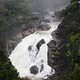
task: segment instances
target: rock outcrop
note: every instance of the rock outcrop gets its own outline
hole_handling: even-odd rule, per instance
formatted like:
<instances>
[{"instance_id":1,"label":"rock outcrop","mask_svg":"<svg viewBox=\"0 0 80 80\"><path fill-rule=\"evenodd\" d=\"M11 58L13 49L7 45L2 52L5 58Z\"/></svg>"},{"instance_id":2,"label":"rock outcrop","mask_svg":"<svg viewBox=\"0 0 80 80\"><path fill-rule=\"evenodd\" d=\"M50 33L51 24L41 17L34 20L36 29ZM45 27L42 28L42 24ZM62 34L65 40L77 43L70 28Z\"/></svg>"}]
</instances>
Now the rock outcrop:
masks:
<instances>
[{"instance_id":1,"label":"rock outcrop","mask_svg":"<svg viewBox=\"0 0 80 80\"><path fill-rule=\"evenodd\" d=\"M68 72L67 65L67 59L65 55L67 54L60 54L61 51L65 52L64 51L64 50L66 47L65 48L66 43L65 42L62 38L63 37L61 37L57 34L58 32L57 31L59 30L54 31L52 33L52 37L53 35L54 40L50 41L47 45L48 45L48 64L52 67L54 68L56 73L53 75L51 80L58 80L61 76L66 74ZM62 34L60 33L64 34L61 32L62 30L58 33ZM59 26L60 26L60 25L59 24ZM59 28L58 27L58 29L59 29ZM66 64L65 65L65 63L66 63Z\"/></svg>"},{"instance_id":2,"label":"rock outcrop","mask_svg":"<svg viewBox=\"0 0 80 80\"><path fill-rule=\"evenodd\" d=\"M39 51L41 45L44 44L45 44L45 40L43 39L39 41L36 46Z\"/></svg>"},{"instance_id":3,"label":"rock outcrop","mask_svg":"<svg viewBox=\"0 0 80 80\"><path fill-rule=\"evenodd\" d=\"M38 68L36 65L33 65L30 69L30 71L31 73L36 75L37 74L39 69Z\"/></svg>"},{"instance_id":4,"label":"rock outcrop","mask_svg":"<svg viewBox=\"0 0 80 80\"><path fill-rule=\"evenodd\" d=\"M52 27L45 23L43 25L42 23L39 27L39 30L41 30L45 31L50 29Z\"/></svg>"}]
</instances>

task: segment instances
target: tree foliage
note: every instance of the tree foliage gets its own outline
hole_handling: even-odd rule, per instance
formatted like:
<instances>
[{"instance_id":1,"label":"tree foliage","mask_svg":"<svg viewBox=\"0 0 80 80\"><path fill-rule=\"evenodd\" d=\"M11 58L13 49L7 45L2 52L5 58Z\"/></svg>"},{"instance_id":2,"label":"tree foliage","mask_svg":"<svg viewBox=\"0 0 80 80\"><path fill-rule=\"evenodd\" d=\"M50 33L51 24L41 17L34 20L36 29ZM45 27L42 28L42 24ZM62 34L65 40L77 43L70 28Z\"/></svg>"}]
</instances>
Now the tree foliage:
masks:
<instances>
[{"instance_id":1,"label":"tree foliage","mask_svg":"<svg viewBox=\"0 0 80 80\"><path fill-rule=\"evenodd\" d=\"M80 13L80 8L77 4L77 1L79 0L71 0L70 5L69 3L68 7L65 7L67 8L63 10L61 16L63 16L64 17L62 23L64 23L62 27L63 28L65 29L64 35L60 37L62 37L65 41L66 42L66 46L65 51L67 52L64 52L65 53L67 58L68 58L68 63L69 73L61 77L60 80L80 80L80 17L79 19L80 15L79 11ZM60 52L62 53L64 53L62 52Z\"/></svg>"},{"instance_id":2,"label":"tree foliage","mask_svg":"<svg viewBox=\"0 0 80 80\"><path fill-rule=\"evenodd\" d=\"M6 46L6 40L11 37L14 31L15 31L16 35L17 33L16 34L17 30L18 29L20 29L20 27L23 31L24 25L26 30L27 28L31 27L32 23L31 25L31 19L30 19L31 17L29 15L30 11L31 11L28 5L24 5L23 3L28 4L27 0L26 1L25 3L25 0L0 0L0 80L25 80L22 78L23 79L19 78L19 77L18 73L14 66L13 67L9 59L7 58L6 53L3 52L3 47ZM27 78L26 80L28 80Z\"/></svg>"},{"instance_id":3,"label":"tree foliage","mask_svg":"<svg viewBox=\"0 0 80 80\"><path fill-rule=\"evenodd\" d=\"M14 33L17 34L20 32L21 32L28 29L28 28L32 28L33 26L31 25L33 25L30 14L31 14L31 7L30 9L29 4L27 0L0 0L0 47L3 49L6 44L6 41L9 37L10 39L12 35L13 37Z\"/></svg>"},{"instance_id":4,"label":"tree foliage","mask_svg":"<svg viewBox=\"0 0 80 80\"><path fill-rule=\"evenodd\" d=\"M4 52L0 50L0 80L18 80L19 79L18 76L17 70L14 68L9 60L6 56Z\"/></svg>"}]
</instances>

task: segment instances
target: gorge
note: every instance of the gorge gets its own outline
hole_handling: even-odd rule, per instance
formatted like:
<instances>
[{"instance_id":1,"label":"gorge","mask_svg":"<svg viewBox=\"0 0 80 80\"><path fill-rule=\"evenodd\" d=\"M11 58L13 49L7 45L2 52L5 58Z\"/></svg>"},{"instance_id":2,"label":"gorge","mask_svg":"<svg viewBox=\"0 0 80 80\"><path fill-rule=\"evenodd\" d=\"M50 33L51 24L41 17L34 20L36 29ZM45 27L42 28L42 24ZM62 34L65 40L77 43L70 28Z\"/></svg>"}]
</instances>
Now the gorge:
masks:
<instances>
[{"instance_id":1,"label":"gorge","mask_svg":"<svg viewBox=\"0 0 80 80\"><path fill-rule=\"evenodd\" d=\"M15 65L15 67L19 73L19 75L22 79L23 78L27 77L32 80L42 79L46 79L50 76L54 74L55 74L55 70L48 65L48 48L47 44L52 40L54 40L51 35L52 32L55 31L60 23L57 17L54 13L54 11L59 11L60 9L60 8L56 10L54 10L55 8L54 9L53 7L53 12L49 6L47 7L47 5L42 4L42 7L41 8L42 12L41 11L32 13L33 15L34 16L38 14L39 16L40 14L40 20L42 21L38 24L41 26L43 26L43 25L47 27L46 25L47 23L50 27L50 29L45 31L42 31L38 30L23 39L22 40L15 48L12 52L10 56L9 57L9 58L11 61L13 65L14 67ZM38 48L35 46L42 40L44 40L43 44L40 46L39 47L39 51ZM49 0L49 4L48 2L49 5L51 4ZM63 9L62 5L61 8ZM46 15L45 13L46 11ZM42 13L42 16L41 14Z\"/></svg>"},{"instance_id":2,"label":"gorge","mask_svg":"<svg viewBox=\"0 0 80 80\"><path fill-rule=\"evenodd\" d=\"M80 69L80 37L79 39L80 33L80 10L79 6L77 4L77 0L71 0L70 3L69 2L69 0L65 1L57 0L59 1L52 0L48 0L44 1L36 0L33 1L29 0L26 2L23 1L16 6L14 8L13 5L17 5L12 3L16 2L16 0L13 0L15 1L9 0L12 2L8 3L5 3L4 9L2 4L0 4L0 8L2 12L0 12L1 17L0 20L0 44L0 49L5 52L7 57L5 62L5 57L3 57L4 53L0 51L0 53L2 57L0 57L0 67L1 65L0 72L0 79L3 80L3 75L1 74L7 74L6 77L8 77L4 80L27 80L27 78L33 80L57 80L78 80L80 79L79 75ZM5 66L7 65L11 65L12 63L13 67ZM9 61L10 58L11 64ZM30 8L32 5L32 9ZM0 1L4 2L2 0ZM66 8L64 7L67 6ZM19 72L19 77L18 75Z\"/></svg>"},{"instance_id":3,"label":"gorge","mask_svg":"<svg viewBox=\"0 0 80 80\"><path fill-rule=\"evenodd\" d=\"M49 24L51 26L50 30L46 31L37 31L34 33L24 38L17 46L12 52L12 53L9 57L12 63L18 71L21 78L22 77L27 77L32 79L30 80L37 80L39 78L47 79L48 77L49 76L55 73L55 70L51 68L48 64L48 53L47 55L48 51L48 47L47 45L50 41L51 40L52 40L51 32L57 29L58 26L60 22L53 22L51 23L46 23ZM43 40L46 42L44 43L43 41L43 43L40 47L40 48L39 52L36 46L39 41L40 41ZM31 70L32 66L33 68L31 72ZM36 68L37 70L37 71L35 70Z\"/></svg>"}]
</instances>

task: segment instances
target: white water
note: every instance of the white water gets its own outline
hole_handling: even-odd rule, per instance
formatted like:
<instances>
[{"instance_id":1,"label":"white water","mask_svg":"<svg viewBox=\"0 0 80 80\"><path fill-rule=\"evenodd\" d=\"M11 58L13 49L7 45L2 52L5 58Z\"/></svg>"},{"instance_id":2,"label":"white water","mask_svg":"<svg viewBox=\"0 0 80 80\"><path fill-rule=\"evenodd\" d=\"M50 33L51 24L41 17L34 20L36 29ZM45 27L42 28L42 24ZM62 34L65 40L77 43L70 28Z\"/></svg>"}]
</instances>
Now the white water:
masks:
<instances>
[{"instance_id":1,"label":"white water","mask_svg":"<svg viewBox=\"0 0 80 80\"><path fill-rule=\"evenodd\" d=\"M28 36L23 39L12 52L12 53L9 57L12 63L15 67L19 73L19 76L22 77L27 77L31 79L32 80L46 79L47 77L53 74L55 74L55 70L51 68L48 64L48 55L47 57L48 48L47 43L49 43L52 39L51 32L57 29L57 27L59 24L59 22L52 22L54 23L49 23L49 24L51 27L51 29L47 31L36 31L35 33ZM30 71L31 66L32 66L35 65L37 66L39 70L38 69L38 74L31 74ZM39 52L38 51L37 47L36 49L36 44L42 39L44 39L46 43L41 45ZM40 72L41 67L42 63L44 65L43 70ZM32 49L30 50L28 50L29 45L30 46L32 46Z\"/></svg>"}]
</instances>

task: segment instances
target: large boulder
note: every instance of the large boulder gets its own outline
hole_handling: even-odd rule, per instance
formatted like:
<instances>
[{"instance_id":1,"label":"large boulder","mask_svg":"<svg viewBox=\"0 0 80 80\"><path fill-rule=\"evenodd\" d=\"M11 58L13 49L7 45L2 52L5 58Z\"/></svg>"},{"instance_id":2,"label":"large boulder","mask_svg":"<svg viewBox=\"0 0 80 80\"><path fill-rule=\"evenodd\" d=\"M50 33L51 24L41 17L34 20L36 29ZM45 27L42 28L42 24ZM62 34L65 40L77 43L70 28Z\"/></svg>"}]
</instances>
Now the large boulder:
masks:
<instances>
[{"instance_id":1,"label":"large boulder","mask_svg":"<svg viewBox=\"0 0 80 80\"><path fill-rule=\"evenodd\" d=\"M50 23L51 22L50 19L43 19L42 22Z\"/></svg>"},{"instance_id":2,"label":"large boulder","mask_svg":"<svg viewBox=\"0 0 80 80\"><path fill-rule=\"evenodd\" d=\"M33 65L30 69L30 73L35 74L37 74L39 69L38 68L36 65Z\"/></svg>"},{"instance_id":3,"label":"large boulder","mask_svg":"<svg viewBox=\"0 0 80 80\"><path fill-rule=\"evenodd\" d=\"M56 46L56 41L54 40L52 40L47 44L49 48L52 48Z\"/></svg>"},{"instance_id":4,"label":"large boulder","mask_svg":"<svg viewBox=\"0 0 80 80\"><path fill-rule=\"evenodd\" d=\"M50 29L52 27L50 25L43 23L41 25L40 23L39 29L45 31Z\"/></svg>"},{"instance_id":5,"label":"large boulder","mask_svg":"<svg viewBox=\"0 0 80 80\"><path fill-rule=\"evenodd\" d=\"M45 44L45 40L43 39L39 41L36 46L39 51L41 45L44 44Z\"/></svg>"},{"instance_id":6,"label":"large boulder","mask_svg":"<svg viewBox=\"0 0 80 80\"><path fill-rule=\"evenodd\" d=\"M27 30L22 32L22 36L24 37L29 36L29 35L34 33L37 29L35 28L31 28L33 29L29 29Z\"/></svg>"},{"instance_id":7,"label":"large boulder","mask_svg":"<svg viewBox=\"0 0 80 80\"><path fill-rule=\"evenodd\" d=\"M35 12L31 14L31 19L34 20L38 20L39 18L39 13L37 12Z\"/></svg>"},{"instance_id":8,"label":"large boulder","mask_svg":"<svg viewBox=\"0 0 80 80\"><path fill-rule=\"evenodd\" d=\"M32 50L32 46L34 45L30 45L28 48L28 51L31 51Z\"/></svg>"}]
</instances>

